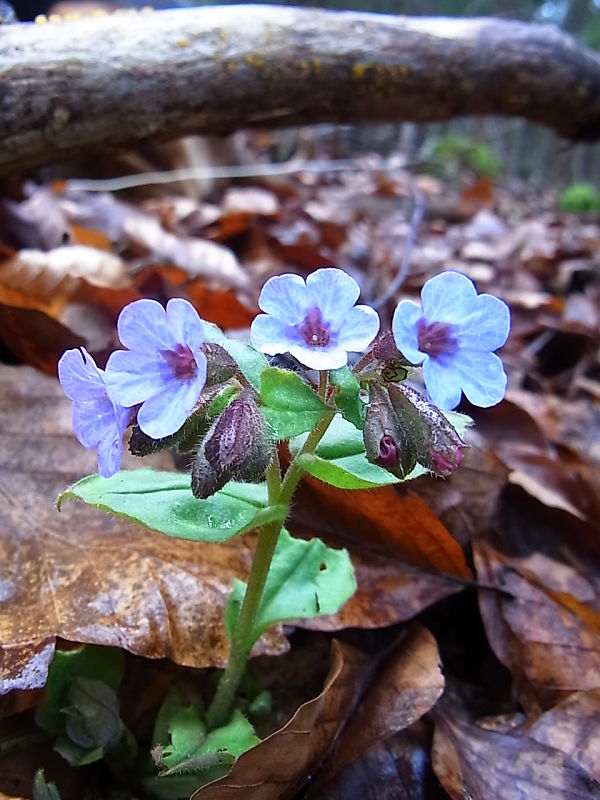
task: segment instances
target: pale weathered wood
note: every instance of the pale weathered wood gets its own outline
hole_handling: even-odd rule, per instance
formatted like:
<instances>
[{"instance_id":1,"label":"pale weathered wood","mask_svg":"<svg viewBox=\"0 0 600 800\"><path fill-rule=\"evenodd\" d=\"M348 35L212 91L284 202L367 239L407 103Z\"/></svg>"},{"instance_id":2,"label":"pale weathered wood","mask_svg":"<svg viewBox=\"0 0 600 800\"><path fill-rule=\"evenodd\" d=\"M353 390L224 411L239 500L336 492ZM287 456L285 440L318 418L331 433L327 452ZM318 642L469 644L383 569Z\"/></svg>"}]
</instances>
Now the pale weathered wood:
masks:
<instances>
[{"instance_id":1,"label":"pale weathered wood","mask_svg":"<svg viewBox=\"0 0 600 800\"><path fill-rule=\"evenodd\" d=\"M57 23L8 25L0 27L0 172L7 174L59 159L193 133L225 133L244 127L276 127L315 122L432 121L467 114L519 115L553 128L567 138L592 141L600 138L600 59L592 52L579 47L573 39L549 27L491 19L412 18L270 6L223 6L145 13Z\"/></svg>"}]
</instances>

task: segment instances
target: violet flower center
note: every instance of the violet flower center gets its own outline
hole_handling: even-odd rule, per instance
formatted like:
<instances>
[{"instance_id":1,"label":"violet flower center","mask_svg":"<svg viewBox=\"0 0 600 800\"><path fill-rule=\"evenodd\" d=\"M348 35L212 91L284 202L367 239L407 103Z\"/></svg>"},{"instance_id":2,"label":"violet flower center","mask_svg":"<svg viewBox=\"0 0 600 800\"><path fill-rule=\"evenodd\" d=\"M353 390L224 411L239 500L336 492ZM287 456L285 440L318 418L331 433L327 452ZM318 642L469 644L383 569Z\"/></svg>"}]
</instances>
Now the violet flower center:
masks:
<instances>
[{"instance_id":1,"label":"violet flower center","mask_svg":"<svg viewBox=\"0 0 600 800\"><path fill-rule=\"evenodd\" d=\"M458 343L449 324L440 322L435 322L428 324L422 317L417 324L418 349L422 352L437 360L440 356L454 354L458 348Z\"/></svg>"},{"instance_id":2,"label":"violet flower center","mask_svg":"<svg viewBox=\"0 0 600 800\"><path fill-rule=\"evenodd\" d=\"M186 344L177 344L173 350L163 350L161 353L176 380L185 381L191 380L196 376L197 370L197 363L191 350Z\"/></svg>"},{"instance_id":3,"label":"violet flower center","mask_svg":"<svg viewBox=\"0 0 600 800\"><path fill-rule=\"evenodd\" d=\"M331 336L331 331L329 326L323 320L320 310L316 307L308 310L303 322L298 328L299 332L308 346L315 347L324 347L329 344Z\"/></svg>"}]
</instances>

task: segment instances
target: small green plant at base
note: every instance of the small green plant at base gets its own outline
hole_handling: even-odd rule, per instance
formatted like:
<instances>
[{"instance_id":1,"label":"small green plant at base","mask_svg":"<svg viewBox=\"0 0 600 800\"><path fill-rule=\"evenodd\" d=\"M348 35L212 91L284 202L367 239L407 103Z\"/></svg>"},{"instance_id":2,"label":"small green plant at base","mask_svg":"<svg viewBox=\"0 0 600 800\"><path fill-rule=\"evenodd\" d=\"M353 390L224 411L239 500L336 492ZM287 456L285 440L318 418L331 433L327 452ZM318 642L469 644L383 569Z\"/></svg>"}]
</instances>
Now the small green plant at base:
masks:
<instances>
[{"instance_id":1,"label":"small green plant at base","mask_svg":"<svg viewBox=\"0 0 600 800\"><path fill-rule=\"evenodd\" d=\"M600 192L593 184L585 182L581 182L572 184L563 190L559 198L559 206L560 210L568 213L579 214L600 214Z\"/></svg>"}]
</instances>

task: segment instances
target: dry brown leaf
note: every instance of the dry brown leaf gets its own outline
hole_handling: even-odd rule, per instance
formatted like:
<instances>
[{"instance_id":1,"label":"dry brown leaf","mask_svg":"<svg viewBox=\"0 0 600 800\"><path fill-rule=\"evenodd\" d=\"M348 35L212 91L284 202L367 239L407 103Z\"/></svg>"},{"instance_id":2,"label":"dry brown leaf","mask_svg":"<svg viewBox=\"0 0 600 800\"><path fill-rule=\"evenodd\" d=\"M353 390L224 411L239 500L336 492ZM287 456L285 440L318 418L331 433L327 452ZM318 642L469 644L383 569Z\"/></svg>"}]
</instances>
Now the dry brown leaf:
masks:
<instances>
[{"instance_id":1,"label":"dry brown leaf","mask_svg":"<svg viewBox=\"0 0 600 800\"><path fill-rule=\"evenodd\" d=\"M553 747L569 756L598 781L600 781L600 689L584 692L576 692L538 718L527 730L528 736L543 744Z\"/></svg>"},{"instance_id":2,"label":"dry brown leaf","mask_svg":"<svg viewBox=\"0 0 600 800\"><path fill-rule=\"evenodd\" d=\"M374 681L337 741L334 749L322 767L313 790L317 797L323 787L367 750L418 720L434 706L444 690L445 681L442 674L436 641L430 632L422 626L415 625L406 631L402 640L378 670Z\"/></svg>"},{"instance_id":3,"label":"dry brown leaf","mask_svg":"<svg viewBox=\"0 0 600 800\"><path fill-rule=\"evenodd\" d=\"M121 258L105 251L82 245L69 245L46 252L35 250L22 250L12 259L0 266L0 284L21 293L28 298L44 297L48 295L68 297L77 289L83 280L91 286L118 290L129 288L131 283Z\"/></svg>"},{"instance_id":4,"label":"dry brown leaf","mask_svg":"<svg viewBox=\"0 0 600 800\"><path fill-rule=\"evenodd\" d=\"M589 626L589 620L540 582L532 573L528 573L482 541L474 542L474 558L480 583L498 590L480 591L480 608L488 639L498 659L510 669L521 688L524 679L540 694L541 702L551 693L600 688L600 625ZM587 609L590 615L598 616L591 609Z\"/></svg>"},{"instance_id":5,"label":"dry brown leaf","mask_svg":"<svg viewBox=\"0 0 600 800\"><path fill-rule=\"evenodd\" d=\"M65 350L85 345L84 339L47 314L40 310L16 307L11 302L5 303L1 301L2 293L0 288L0 340L7 351L13 354L22 363L31 365L55 377L59 357Z\"/></svg>"},{"instance_id":6,"label":"dry brown leaf","mask_svg":"<svg viewBox=\"0 0 600 800\"><path fill-rule=\"evenodd\" d=\"M71 432L70 405L57 383L28 368L1 367L0 372L0 495L0 553L2 602L0 606L1 691L34 688L43 685L55 638L117 646L150 658L168 657L181 664L193 666L223 665L228 646L221 618L233 578L246 576L251 556L250 544L240 539L217 545L177 540L118 520L81 504L67 504L60 514L55 509L55 499L65 487L83 475L96 471L95 454L80 447ZM257 652L279 653L287 646L277 627L269 632ZM125 466L139 465L139 461L129 457Z\"/></svg>"},{"instance_id":7,"label":"dry brown leaf","mask_svg":"<svg viewBox=\"0 0 600 800\"><path fill-rule=\"evenodd\" d=\"M416 565L441 573L468 579L472 577L459 544L421 498L409 491L403 498L393 487L385 487L374 490L340 491L312 478L307 478L301 495L309 506L317 506L323 519L324 529L328 527L334 532L343 531L344 538L353 538L359 542L367 542L373 546L383 546L387 554Z\"/></svg>"},{"instance_id":8,"label":"dry brown leaf","mask_svg":"<svg viewBox=\"0 0 600 800\"><path fill-rule=\"evenodd\" d=\"M394 735L365 751L332 780L315 791L308 791L307 800L447 800L447 795L440 786L432 771L430 762L431 734L428 725L419 720L406 730Z\"/></svg>"},{"instance_id":9,"label":"dry brown leaf","mask_svg":"<svg viewBox=\"0 0 600 800\"><path fill-rule=\"evenodd\" d=\"M437 712L433 748L433 767L438 778L453 800L517 800L524 797L533 800L555 800L560 797L572 800L589 800L600 797L600 784L562 752L521 735L488 730L462 720L454 714Z\"/></svg>"},{"instance_id":10,"label":"dry brown leaf","mask_svg":"<svg viewBox=\"0 0 600 800\"><path fill-rule=\"evenodd\" d=\"M352 709L365 665L365 657L350 646L340 644L334 641L332 645L332 658L330 671L323 690L319 696L301 706L287 724L240 757L227 776L200 789L193 794L191 800L237 800L242 792L245 800L282 800L293 797L309 778L323 760L333 743L338 732Z\"/></svg>"},{"instance_id":11,"label":"dry brown leaf","mask_svg":"<svg viewBox=\"0 0 600 800\"><path fill-rule=\"evenodd\" d=\"M248 283L248 278L231 250L214 242L197 238L178 236L166 231L157 220L147 215L137 214L125 219L123 225L124 231L129 240L149 251L156 258L170 261L175 265L185 270L189 277L200 277L236 288L244 288Z\"/></svg>"}]
</instances>

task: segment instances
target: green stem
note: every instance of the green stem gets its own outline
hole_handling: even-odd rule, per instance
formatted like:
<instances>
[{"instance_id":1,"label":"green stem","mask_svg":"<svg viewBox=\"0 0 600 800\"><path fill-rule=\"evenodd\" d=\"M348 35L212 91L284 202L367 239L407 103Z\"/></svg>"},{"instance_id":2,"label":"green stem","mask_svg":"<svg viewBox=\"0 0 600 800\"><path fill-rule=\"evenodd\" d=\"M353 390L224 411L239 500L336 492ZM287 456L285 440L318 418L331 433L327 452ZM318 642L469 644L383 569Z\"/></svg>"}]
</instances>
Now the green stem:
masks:
<instances>
[{"instance_id":1,"label":"green stem","mask_svg":"<svg viewBox=\"0 0 600 800\"><path fill-rule=\"evenodd\" d=\"M242 677L255 639L253 634L265 585L281 529L281 521L275 521L260 529L253 561L239 618L232 637L229 658L206 716L208 726L212 729L222 726L229 719L239 684ZM304 472L297 459L302 455L313 452L337 413L333 409L326 413L308 436L298 455L291 463L282 482L278 455L275 447L273 459L267 473L267 481L269 504L290 507L291 498ZM321 371L319 382L319 395L325 401L328 387L328 371Z\"/></svg>"}]
</instances>

